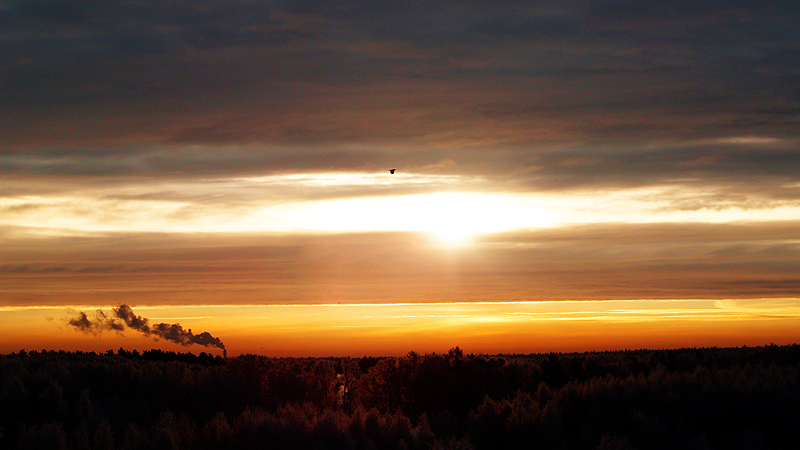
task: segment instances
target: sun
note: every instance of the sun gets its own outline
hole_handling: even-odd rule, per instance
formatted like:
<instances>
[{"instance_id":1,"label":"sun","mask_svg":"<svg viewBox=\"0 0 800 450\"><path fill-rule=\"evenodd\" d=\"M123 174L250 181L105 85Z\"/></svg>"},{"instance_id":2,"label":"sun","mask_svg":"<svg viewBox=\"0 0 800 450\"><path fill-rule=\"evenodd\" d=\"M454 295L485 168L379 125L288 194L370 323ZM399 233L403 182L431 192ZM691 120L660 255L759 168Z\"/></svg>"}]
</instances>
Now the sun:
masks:
<instances>
[{"instance_id":1,"label":"sun","mask_svg":"<svg viewBox=\"0 0 800 450\"><path fill-rule=\"evenodd\" d=\"M437 241L447 245L461 245L469 243L475 235L499 231L503 229L502 214L498 214L498 206L497 199L473 193L449 192L422 195L414 198L414 204L409 213L410 222L407 227L428 233Z\"/></svg>"},{"instance_id":2,"label":"sun","mask_svg":"<svg viewBox=\"0 0 800 450\"><path fill-rule=\"evenodd\" d=\"M436 241L447 246L459 246L469 244L472 240L476 233L467 230L455 229L451 229L449 230L436 230L429 233Z\"/></svg>"},{"instance_id":3,"label":"sun","mask_svg":"<svg viewBox=\"0 0 800 450\"><path fill-rule=\"evenodd\" d=\"M468 244L479 231L475 229L467 222L460 220L442 220L436 223L431 223L426 232L436 241L449 246L455 246Z\"/></svg>"}]
</instances>

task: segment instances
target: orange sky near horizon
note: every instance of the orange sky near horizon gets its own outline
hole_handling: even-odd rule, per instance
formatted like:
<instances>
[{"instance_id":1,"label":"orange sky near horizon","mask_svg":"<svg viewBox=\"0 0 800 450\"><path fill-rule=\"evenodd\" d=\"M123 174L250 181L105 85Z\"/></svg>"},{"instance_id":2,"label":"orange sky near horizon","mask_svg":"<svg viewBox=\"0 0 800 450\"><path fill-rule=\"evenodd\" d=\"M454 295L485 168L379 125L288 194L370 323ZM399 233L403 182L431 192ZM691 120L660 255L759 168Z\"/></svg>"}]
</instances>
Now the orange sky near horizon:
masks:
<instances>
[{"instance_id":1,"label":"orange sky near horizon","mask_svg":"<svg viewBox=\"0 0 800 450\"><path fill-rule=\"evenodd\" d=\"M186 329L210 330L223 341L229 356L249 353L271 356L328 356L401 355L413 350L420 353L445 352L456 345L471 353L522 353L595 351L652 348L753 346L796 343L800 326L800 299L774 299L757 301L659 300L402 304L242 305L218 305L135 307L134 311L152 322L179 323ZM0 354L21 350L60 349L102 352L122 348L142 351L152 348L183 352L222 354L220 349L198 345L185 346L147 336L130 329L120 332L106 330L95 334L81 332L66 323L77 314L76 309L50 308L2 308L0 314L6 338L0 345ZM81 308L91 317L93 309ZM102 308L110 315L110 308Z\"/></svg>"}]
</instances>

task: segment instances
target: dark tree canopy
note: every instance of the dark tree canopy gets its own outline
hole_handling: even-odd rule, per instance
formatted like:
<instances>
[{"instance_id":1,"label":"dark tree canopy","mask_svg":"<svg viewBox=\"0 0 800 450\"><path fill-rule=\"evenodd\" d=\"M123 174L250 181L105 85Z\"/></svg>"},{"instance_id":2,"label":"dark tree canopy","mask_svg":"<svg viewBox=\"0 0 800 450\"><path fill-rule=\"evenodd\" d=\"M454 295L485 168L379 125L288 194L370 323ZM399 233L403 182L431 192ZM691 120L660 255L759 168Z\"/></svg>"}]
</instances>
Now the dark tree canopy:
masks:
<instances>
[{"instance_id":1,"label":"dark tree canopy","mask_svg":"<svg viewBox=\"0 0 800 450\"><path fill-rule=\"evenodd\" d=\"M270 448L285 449L505 449L528 448L602 449L682 449L793 448L800 438L796 424L800 418L800 345L750 348L651 350L576 354L467 355L457 347L446 354L417 354L388 358L270 358L251 354L227 359L205 354L116 350L100 354L79 352L21 351L0 357L0 449L229 449Z\"/></svg>"}]
</instances>

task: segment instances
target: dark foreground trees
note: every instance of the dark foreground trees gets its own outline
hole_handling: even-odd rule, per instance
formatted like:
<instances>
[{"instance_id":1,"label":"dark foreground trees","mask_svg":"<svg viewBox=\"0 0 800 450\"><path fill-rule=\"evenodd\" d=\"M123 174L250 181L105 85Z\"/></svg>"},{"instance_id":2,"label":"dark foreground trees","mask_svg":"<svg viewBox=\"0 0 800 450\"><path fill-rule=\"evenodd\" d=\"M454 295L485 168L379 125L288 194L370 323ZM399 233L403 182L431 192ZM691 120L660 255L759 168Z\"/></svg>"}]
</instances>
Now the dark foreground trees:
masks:
<instances>
[{"instance_id":1,"label":"dark foreground trees","mask_svg":"<svg viewBox=\"0 0 800 450\"><path fill-rule=\"evenodd\" d=\"M121 351L104 353L20 352L0 357L0 448L47 449L507 449L515 448L570 449L791 449L800 444L800 346L770 346L758 348L639 351L576 354L468 356L456 348L445 354L410 354L400 358L332 358L278 359L247 355L226 360L208 355Z\"/></svg>"}]
</instances>

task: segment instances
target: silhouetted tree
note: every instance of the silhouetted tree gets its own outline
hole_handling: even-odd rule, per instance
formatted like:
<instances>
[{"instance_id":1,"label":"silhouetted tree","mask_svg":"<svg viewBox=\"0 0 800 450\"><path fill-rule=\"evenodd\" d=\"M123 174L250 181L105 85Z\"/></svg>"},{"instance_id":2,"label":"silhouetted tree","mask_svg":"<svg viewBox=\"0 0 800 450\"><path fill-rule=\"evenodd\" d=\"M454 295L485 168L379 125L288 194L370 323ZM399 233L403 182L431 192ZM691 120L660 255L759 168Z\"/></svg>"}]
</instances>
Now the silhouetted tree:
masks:
<instances>
[{"instance_id":1,"label":"silhouetted tree","mask_svg":"<svg viewBox=\"0 0 800 450\"><path fill-rule=\"evenodd\" d=\"M411 405L411 381L419 359L404 357L384 359L378 362L362 379L362 402L369 407L375 407L382 411L409 410Z\"/></svg>"},{"instance_id":2,"label":"silhouetted tree","mask_svg":"<svg viewBox=\"0 0 800 450\"><path fill-rule=\"evenodd\" d=\"M60 423L48 422L50 423L39 424L28 426L23 425L19 432L18 445L20 449L31 450L66 450L67 440L63 427Z\"/></svg>"},{"instance_id":3,"label":"silhouetted tree","mask_svg":"<svg viewBox=\"0 0 800 450\"><path fill-rule=\"evenodd\" d=\"M93 440L92 450L115 450L114 438L109 423L104 421L95 430Z\"/></svg>"},{"instance_id":4,"label":"silhouetted tree","mask_svg":"<svg viewBox=\"0 0 800 450\"><path fill-rule=\"evenodd\" d=\"M756 348L648 350L575 354L476 356L455 349L443 355L410 353L401 358L270 358L248 355L211 363L212 358L160 351L103 353L36 351L0 355L0 448L139 449L299 448L428 450L437 448L514 449L520 448L623 449L683 449L794 448L800 437L796 424L800 419L800 346L771 346Z\"/></svg>"},{"instance_id":5,"label":"silhouetted tree","mask_svg":"<svg viewBox=\"0 0 800 450\"><path fill-rule=\"evenodd\" d=\"M352 411L354 402L358 397L358 392L361 376L362 375L357 361L350 358L345 358L340 360L340 368L341 372L337 375L336 390L338 401L338 406L347 412Z\"/></svg>"}]
</instances>

